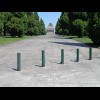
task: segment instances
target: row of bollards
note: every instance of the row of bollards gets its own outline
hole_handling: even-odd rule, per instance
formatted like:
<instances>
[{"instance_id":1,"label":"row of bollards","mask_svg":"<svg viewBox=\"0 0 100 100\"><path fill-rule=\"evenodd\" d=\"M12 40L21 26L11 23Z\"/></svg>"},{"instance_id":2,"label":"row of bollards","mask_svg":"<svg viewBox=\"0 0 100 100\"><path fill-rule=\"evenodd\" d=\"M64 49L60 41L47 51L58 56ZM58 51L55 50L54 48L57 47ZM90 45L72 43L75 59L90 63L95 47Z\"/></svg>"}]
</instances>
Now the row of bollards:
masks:
<instances>
[{"instance_id":1,"label":"row of bollards","mask_svg":"<svg viewBox=\"0 0 100 100\"><path fill-rule=\"evenodd\" d=\"M21 53L17 53L17 71L21 71ZM45 67L45 52L46 51L42 50L42 67ZM64 49L61 49L61 64L64 64ZM79 52L80 52L79 49L77 49L76 62L79 62L79 57L80 59ZM89 60L92 60L92 48L89 48Z\"/></svg>"},{"instance_id":2,"label":"row of bollards","mask_svg":"<svg viewBox=\"0 0 100 100\"><path fill-rule=\"evenodd\" d=\"M21 53L17 53L17 71L21 71ZM42 50L42 67L45 67L45 52L46 51Z\"/></svg>"},{"instance_id":3,"label":"row of bollards","mask_svg":"<svg viewBox=\"0 0 100 100\"><path fill-rule=\"evenodd\" d=\"M89 60L92 60L92 48L89 48ZM79 49L77 49L77 54L76 61L79 62Z\"/></svg>"}]
</instances>

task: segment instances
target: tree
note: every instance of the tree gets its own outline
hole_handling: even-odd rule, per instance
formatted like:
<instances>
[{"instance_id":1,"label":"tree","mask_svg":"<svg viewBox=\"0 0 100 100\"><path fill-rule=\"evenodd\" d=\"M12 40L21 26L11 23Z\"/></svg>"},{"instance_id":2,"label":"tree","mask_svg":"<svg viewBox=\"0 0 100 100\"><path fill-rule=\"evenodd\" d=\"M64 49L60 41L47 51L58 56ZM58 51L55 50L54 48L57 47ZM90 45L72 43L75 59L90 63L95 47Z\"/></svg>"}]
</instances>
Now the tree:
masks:
<instances>
[{"instance_id":1,"label":"tree","mask_svg":"<svg viewBox=\"0 0 100 100\"><path fill-rule=\"evenodd\" d=\"M46 30L44 22L41 18L40 20L40 26L39 24L40 28L39 26L40 32L41 35L46 35Z\"/></svg>"},{"instance_id":2,"label":"tree","mask_svg":"<svg viewBox=\"0 0 100 100\"><path fill-rule=\"evenodd\" d=\"M88 29L89 36L90 38L95 44L100 45L100 12L89 12L88 15L89 20Z\"/></svg>"},{"instance_id":3,"label":"tree","mask_svg":"<svg viewBox=\"0 0 100 100\"><path fill-rule=\"evenodd\" d=\"M85 21L88 19L88 15L87 12L68 12L68 16L71 22L72 22L77 19L81 19Z\"/></svg>"},{"instance_id":4,"label":"tree","mask_svg":"<svg viewBox=\"0 0 100 100\"><path fill-rule=\"evenodd\" d=\"M7 24L9 28L8 32L9 32L12 37L17 37L15 36L22 37L23 37L24 33L24 26L23 21L16 17L13 17L10 22L7 23L9 24Z\"/></svg>"},{"instance_id":5,"label":"tree","mask_svg":"<svg viewBox=\"0 0 100 100\"><path fill-rule=\"evenodd\" d=\"M39 28L40 28L39 17L38 13L36 12L34 12L35 23L35 27L33 28L38 29L37 31L39 32L37 34L36 32L33 34L37 35L41 35Z\"/></svg>"},{"instance_id":6,"label":"tree","mask_svg":"<svg viewBox=\"0 0 100 100\"><path fill-rule=\"evenodd\" d=\"M32 35L30 36L34 35L34 31L35 21L33 14L28 14L27 17L27 21L28 19L27 24L27 35Z\"/></svg>"},{"instance_id":7,"label":"tree","mask_svg":"<svg viewBox=\"0 0 100 100\"><path fill-rule=\"evenodd\" d=\"M60 19L58 19L58 21L56 25L56 34L64 35L68 35L69 31L69 22L68 13L66 12L62 12L61 17L60 15Z\"/></svg>"},{"instance_id":8,"label":"tree","mask_svg":"<svg viewBox=\"0 0 100 100\"><path fill-rule=\"evenodd\" d=\"M60 34L59 29L60 31L60 19L58 17L58 20L56 24L55 30L55 34Z\"/></svg>"},{"instance_id":9,"label":"tree","mask_svg":"<svg viewBox=\"0 0 100 100\"><path fill-rule=\"evenodd\" d=\"M13 16L11 12L3 12L4 16L4 28L3 26L4 32L3 31L4 35L4 36L8 35L8 33L9 27L7 25Z\"/></svg>"},{"instance_id":10,"label":"tree","mask_svg":"<svg viewBox=\"0 0 100 100\"><path fill-rule=\"evenodd\" d=\"M71 34L78 36L79 37L83 37L84 36L86 32L87 22L80 19L76 19L73 23L73 24L72 28L73 26L72 31L73 33Z\"/></svg>"},{"instance_id":11,"label":"tree","mask_svg":"<svg viewBox=\"0 0 100 100\"><path fill-rule=\"evenodd\" d=\"M32 13L34 12L0 12L0 35L5 35L3 36L10 35L13 37L17 37L15 36L22 37L24 36L22 35L32 35L30 36L35 35L39 35L46 34L45 29L45 25L43 21L44 20L39 20L39 17L37 12Z\"/></svg>"},{"instance_id":12,"label":"tree","mask_svg":"<svg viewBox=\"0 0 100 100\"><path fill-rule=\"evenodd\" d=\"M4 21L4 17L3 12L0 12L0 35L3 35L3 29Z\"/></svg>"},{"instance_id":13,"label":"tree","mask_svg":"<svg viewBox=\"0 0 100 100\"><path fill-rule=\"evenodd\" d=\"M68 12L69 21L70 25L69 30L70 35L78 35L79 37L80 32L79 34L75 33L75 31L78 32L79 30L79 26L81 29L82 33L81 34L81 38L83 36L87 36L87 28L88 20L88 16L87 12ZM84 27L83 30L82 32L82 27ZM76 24L77 24L77 25L76 26ZM82 24L82 25L81 26L81 24ZM75 27L76 27L76 28L75 29ZM82 34L83 34L83 35L82 36Z\"/></svg>"},{"instance_id":14,"label":"tree","mask_svg":"<svg viewBox=\"0 0 100 100\"><path fill-rule=\"evenodd\" d=\"M28 12L30 13L27 13L28 18L27 27L27 35L32 35L30 36L35 35L41 35L40 30L40 26L39 17L37 12L31 13L33 12Z\"/></svg>"},{"instance_id":15,"label":"tree","mask_svg":"<svg viewBox=\"0 0 100 100\"><path fill-rule=\"evenodd\" d=\"M62 12L62 14L60 18L60 21L63 34L62 32L63 35L68 35L69 33L69 22L68 13L66 12Z\"/></svg>"},{"instance_id":16,"label":"tree","mask_svg":"<svg viewBox=\"0 0 100 100\"><path fill-rule=\"evenodd\" d=\"M7 26L7 30L12 37L17 37L15 36L22 37L23 37L23 36L25 33L25 27L24 23L25 19L24 21L25 15L25 13L23 12L12 12L11 15L11 17L6 25Z\"/></svg>"}]
</instances>

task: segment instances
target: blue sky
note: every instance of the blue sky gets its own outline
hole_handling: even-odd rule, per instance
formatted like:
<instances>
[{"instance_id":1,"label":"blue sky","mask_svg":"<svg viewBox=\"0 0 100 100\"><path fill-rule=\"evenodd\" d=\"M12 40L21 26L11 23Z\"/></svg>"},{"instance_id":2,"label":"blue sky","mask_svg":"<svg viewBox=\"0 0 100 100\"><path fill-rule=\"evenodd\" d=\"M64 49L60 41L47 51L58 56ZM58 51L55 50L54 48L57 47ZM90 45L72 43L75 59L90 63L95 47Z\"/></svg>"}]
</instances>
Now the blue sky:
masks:
<instances>
[{"instance_id":1,"label":"blue sky","mask_svg":"<svg viewBox=\"0 0 100 100\"><path fill-rule=\"evenodd\" d=\"M60 17L61 13L62 12L38 12L40 18L42 18L45 24L45 25L47 29L48 24L51 23L52 23L55 28L56 22L57 22L59 17Z\"/></svg>"}]
</instances>

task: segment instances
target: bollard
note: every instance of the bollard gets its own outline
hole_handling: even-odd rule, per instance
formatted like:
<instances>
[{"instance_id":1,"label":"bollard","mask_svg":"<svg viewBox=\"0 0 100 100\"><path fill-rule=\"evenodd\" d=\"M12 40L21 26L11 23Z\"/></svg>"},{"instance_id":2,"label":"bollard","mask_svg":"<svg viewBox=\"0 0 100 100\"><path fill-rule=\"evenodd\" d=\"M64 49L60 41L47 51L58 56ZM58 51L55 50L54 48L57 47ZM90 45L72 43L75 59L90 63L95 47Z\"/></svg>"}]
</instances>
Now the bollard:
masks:
<instances>
[{"instance_id":1,"label":"bollard","mask_svg":"<svg viewBox=\"0 0 100 100\"><path fill-rule=\"evenodd\" d=\"M64 64L64 49L61 49L61 64Z\"/></svg>"},{"instance_id":2,"label":"bollard","mask_svg":"<svg viewBox=\"0 0 100 100\"><path fill-rule=\"evenodd\" d=\"M79 49L77 49L77 60L75 61L79 62Z\"/></svg>"},{"instance_id":3,"label":"bollard","mask_svg":"<svg viewBox=\"0 0 100 100\"><path fill-rule=\"evenodd\" d=\"M89 48L89 60L92 60L92 48Z\"/></svg>"},{"instance_id":4,"label":"bollard","mask_svg":"<svg viewBox=\"0 0 100 100\"><path fill-rule=\"evenodd\" d=\"M45 52L46 51L42 50L42 67L45 67Z\"/></svg>"},{"instance_id":5,"label":"bollard","mask_svg":"<svg viewBox=\"0 0 100 100\"><path fill-rule=\"evenodd\" d=\"M21 71L21 53L17 53L17 71Z\"/></svg>"}]
</instances>

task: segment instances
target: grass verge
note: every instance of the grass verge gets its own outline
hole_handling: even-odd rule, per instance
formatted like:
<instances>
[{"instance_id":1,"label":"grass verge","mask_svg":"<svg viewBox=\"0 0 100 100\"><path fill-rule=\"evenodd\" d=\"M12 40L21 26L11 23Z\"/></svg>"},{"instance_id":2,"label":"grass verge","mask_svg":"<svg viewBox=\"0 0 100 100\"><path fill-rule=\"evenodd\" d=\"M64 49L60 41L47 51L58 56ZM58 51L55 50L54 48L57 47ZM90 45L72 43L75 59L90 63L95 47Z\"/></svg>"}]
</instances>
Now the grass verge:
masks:
<instances>
[{"instance_id":1,"label":"grass verge","mask_svg":"<svg viewBox=\"0 0 100 100\"><path fill-rule=\"evenodd\" d=\"M22 38L16 38L18 37L14 38L13 38L9 36L0 36L0 45L4 45L16 42L22 40L27 39L33 37L31 36L25 36Z\"/></svg>"},{"instance_id":2,"label":"grass verge","mask_svg":"<svg viewBox=\"0 0 100 100\"><path fill-rule=\"evenodd\" d=\"M94 44L90 38L86 37L79 38L76 36L63 36L67 39L72 39L86 44L87 45L95 47L98 47L95 45Z\"/></svg>"}]
</instances>

